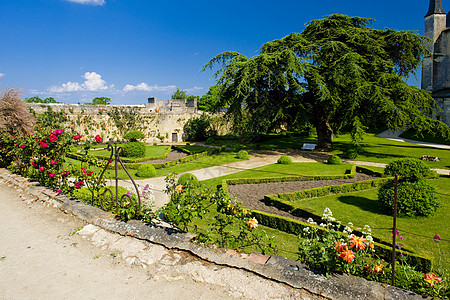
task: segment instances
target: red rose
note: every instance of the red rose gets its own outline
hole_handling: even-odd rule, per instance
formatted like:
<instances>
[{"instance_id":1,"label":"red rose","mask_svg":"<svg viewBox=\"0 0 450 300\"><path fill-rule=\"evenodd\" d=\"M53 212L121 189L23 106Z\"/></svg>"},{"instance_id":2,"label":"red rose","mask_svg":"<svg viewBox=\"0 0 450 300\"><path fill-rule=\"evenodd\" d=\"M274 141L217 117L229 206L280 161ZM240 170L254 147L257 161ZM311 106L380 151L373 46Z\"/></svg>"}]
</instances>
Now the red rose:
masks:
<instances>
[{"instance_id":1,"label":"red rose","mask_svg":"<svg viewBox=\"0 0 450 300\"><path fill-rule=\"evenodd\" d=\"M103 140L102 139L99 135L96 135L95 138L96 142L99 143Z\"/></svg>"},{"instance_id":2,"label":"red rose","mask_svg":"<svg viewBox=\"0 0 450 300\"><path fill-rule=\"evenodd\" d=\"M43 149L44 148L48 147L48 145L46 141L44 140L43 139L40 143L40 145Z\"/></svg>"},{"instance_id":3,"label":"red rose","mask_svg":"<svg viewBox=\"0 0 450 300\"><path fill-rule=\"evenodd\" d=\"M74 140L76 141L77 140L81 138L81 136L82 135L78 134L74 136L73 139Z\"/></svg>"},{"instance_id":4,"label":"red rose","mask_svg":"<svg viewBox=\"0 0 450 300\"><path fill-rule=\"evenodd\" d=\"M55 174L54 173L50 173L47 175L51 178L54 178L55 176Z\"/></svg>"},{"instance_id":5,"label":"red rose","mask_svg":"<svg viewBox=\"0 0 450 300\"><path fill-rule=\"evenodd\" d=\"M55 142L57 140L57 136L53 134L49 137L49 141L51 142Z\"/></svg>"}]
</instances>

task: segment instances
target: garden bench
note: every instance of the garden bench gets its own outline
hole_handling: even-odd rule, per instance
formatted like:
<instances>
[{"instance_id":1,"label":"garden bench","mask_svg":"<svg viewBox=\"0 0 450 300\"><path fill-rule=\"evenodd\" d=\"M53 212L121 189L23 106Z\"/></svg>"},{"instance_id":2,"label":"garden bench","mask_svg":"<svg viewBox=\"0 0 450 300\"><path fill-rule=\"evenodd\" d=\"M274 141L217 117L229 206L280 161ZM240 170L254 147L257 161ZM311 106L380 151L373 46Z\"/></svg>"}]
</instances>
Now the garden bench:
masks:
<instances>
[{"instance_id":1,"label":"garden bench","mask_svg":"<svg viewBox=\"0 0 450 300\"><path fill-rule=\"evenodd\" d=\"M304 150L314 150L316 145L317 144L304 143L301 149Z\"/></svg>"}]
</instances>

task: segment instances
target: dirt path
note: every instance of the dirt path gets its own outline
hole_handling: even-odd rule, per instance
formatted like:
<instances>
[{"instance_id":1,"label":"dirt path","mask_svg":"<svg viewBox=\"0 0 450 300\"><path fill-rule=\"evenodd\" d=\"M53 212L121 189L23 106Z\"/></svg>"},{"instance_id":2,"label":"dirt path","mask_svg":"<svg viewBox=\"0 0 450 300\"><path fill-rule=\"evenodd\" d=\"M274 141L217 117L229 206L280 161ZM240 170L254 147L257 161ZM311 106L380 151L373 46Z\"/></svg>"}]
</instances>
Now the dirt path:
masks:
<instances>
[{"instance_id":1,"label":"dirt path","mask_svg":"<svg viewBox=\"0 0 450 300\"><path fill-rule=\"evenodd\" d=\"M206 299L231 298L228 290L222 287L203 283L197 283L187 277L171 277L138 267L130 267L119 256L113 257L109 252L93 246L77 234L71 234L77 227L85 225L81 221L63 213L55 208L48 208L37 202L31 202L31 198L0 182L0 299Z\"/></svg>"}]
</instances>

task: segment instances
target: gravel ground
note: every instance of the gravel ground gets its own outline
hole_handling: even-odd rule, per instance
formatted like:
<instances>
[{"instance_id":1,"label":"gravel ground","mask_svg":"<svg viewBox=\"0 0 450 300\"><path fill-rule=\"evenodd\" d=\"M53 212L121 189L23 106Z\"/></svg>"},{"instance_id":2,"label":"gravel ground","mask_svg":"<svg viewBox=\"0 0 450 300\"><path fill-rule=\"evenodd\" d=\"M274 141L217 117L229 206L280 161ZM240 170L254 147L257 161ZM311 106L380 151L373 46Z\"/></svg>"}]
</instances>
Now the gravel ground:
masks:
<instances>
[{"instance_id":1,"label":"gravel ground","mask_svg":"<svg viewBox=\"0 0 450 300\"><path fill-rule=\"evenodd\" d=\"M304 219L296 217L287 212L280 210L273 206L267 206L263 201L265 195L268 195L282 193L286 193L319 187L348 183L373 179L375 177L360 173L356 173L354 178L348 179L319 180L313 181L276 182L272 183L251 184L229 185L228 187L230 196L232 197L236 196L239 201L242 201L242 206L249 208L296 219L298 220L305 221Z\"/></svg>"}]
</instances>

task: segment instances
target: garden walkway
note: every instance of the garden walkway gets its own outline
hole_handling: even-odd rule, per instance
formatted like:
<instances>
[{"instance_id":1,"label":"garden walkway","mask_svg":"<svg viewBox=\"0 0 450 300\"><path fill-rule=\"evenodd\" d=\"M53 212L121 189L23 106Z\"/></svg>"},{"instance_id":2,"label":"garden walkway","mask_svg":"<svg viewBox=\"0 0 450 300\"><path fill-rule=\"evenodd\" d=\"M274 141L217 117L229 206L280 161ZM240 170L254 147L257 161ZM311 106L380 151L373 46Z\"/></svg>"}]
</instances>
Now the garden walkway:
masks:
<instances>
[{"instance_id":1,"label":"garden walkway","mask_svg":"<svg viewBox=\"0 0 450 300\"><path fill-rule=\"evenodd\" d=\"M432 143L413 140L400 137L400 136L403 132L403 130L399 130L394 132L387 130L375 135L378 137L401 142L405 142L412 143L424 146L432 147L442 149L450 150L450 145L445 145Z\"/></svg>"}]
</instances>

